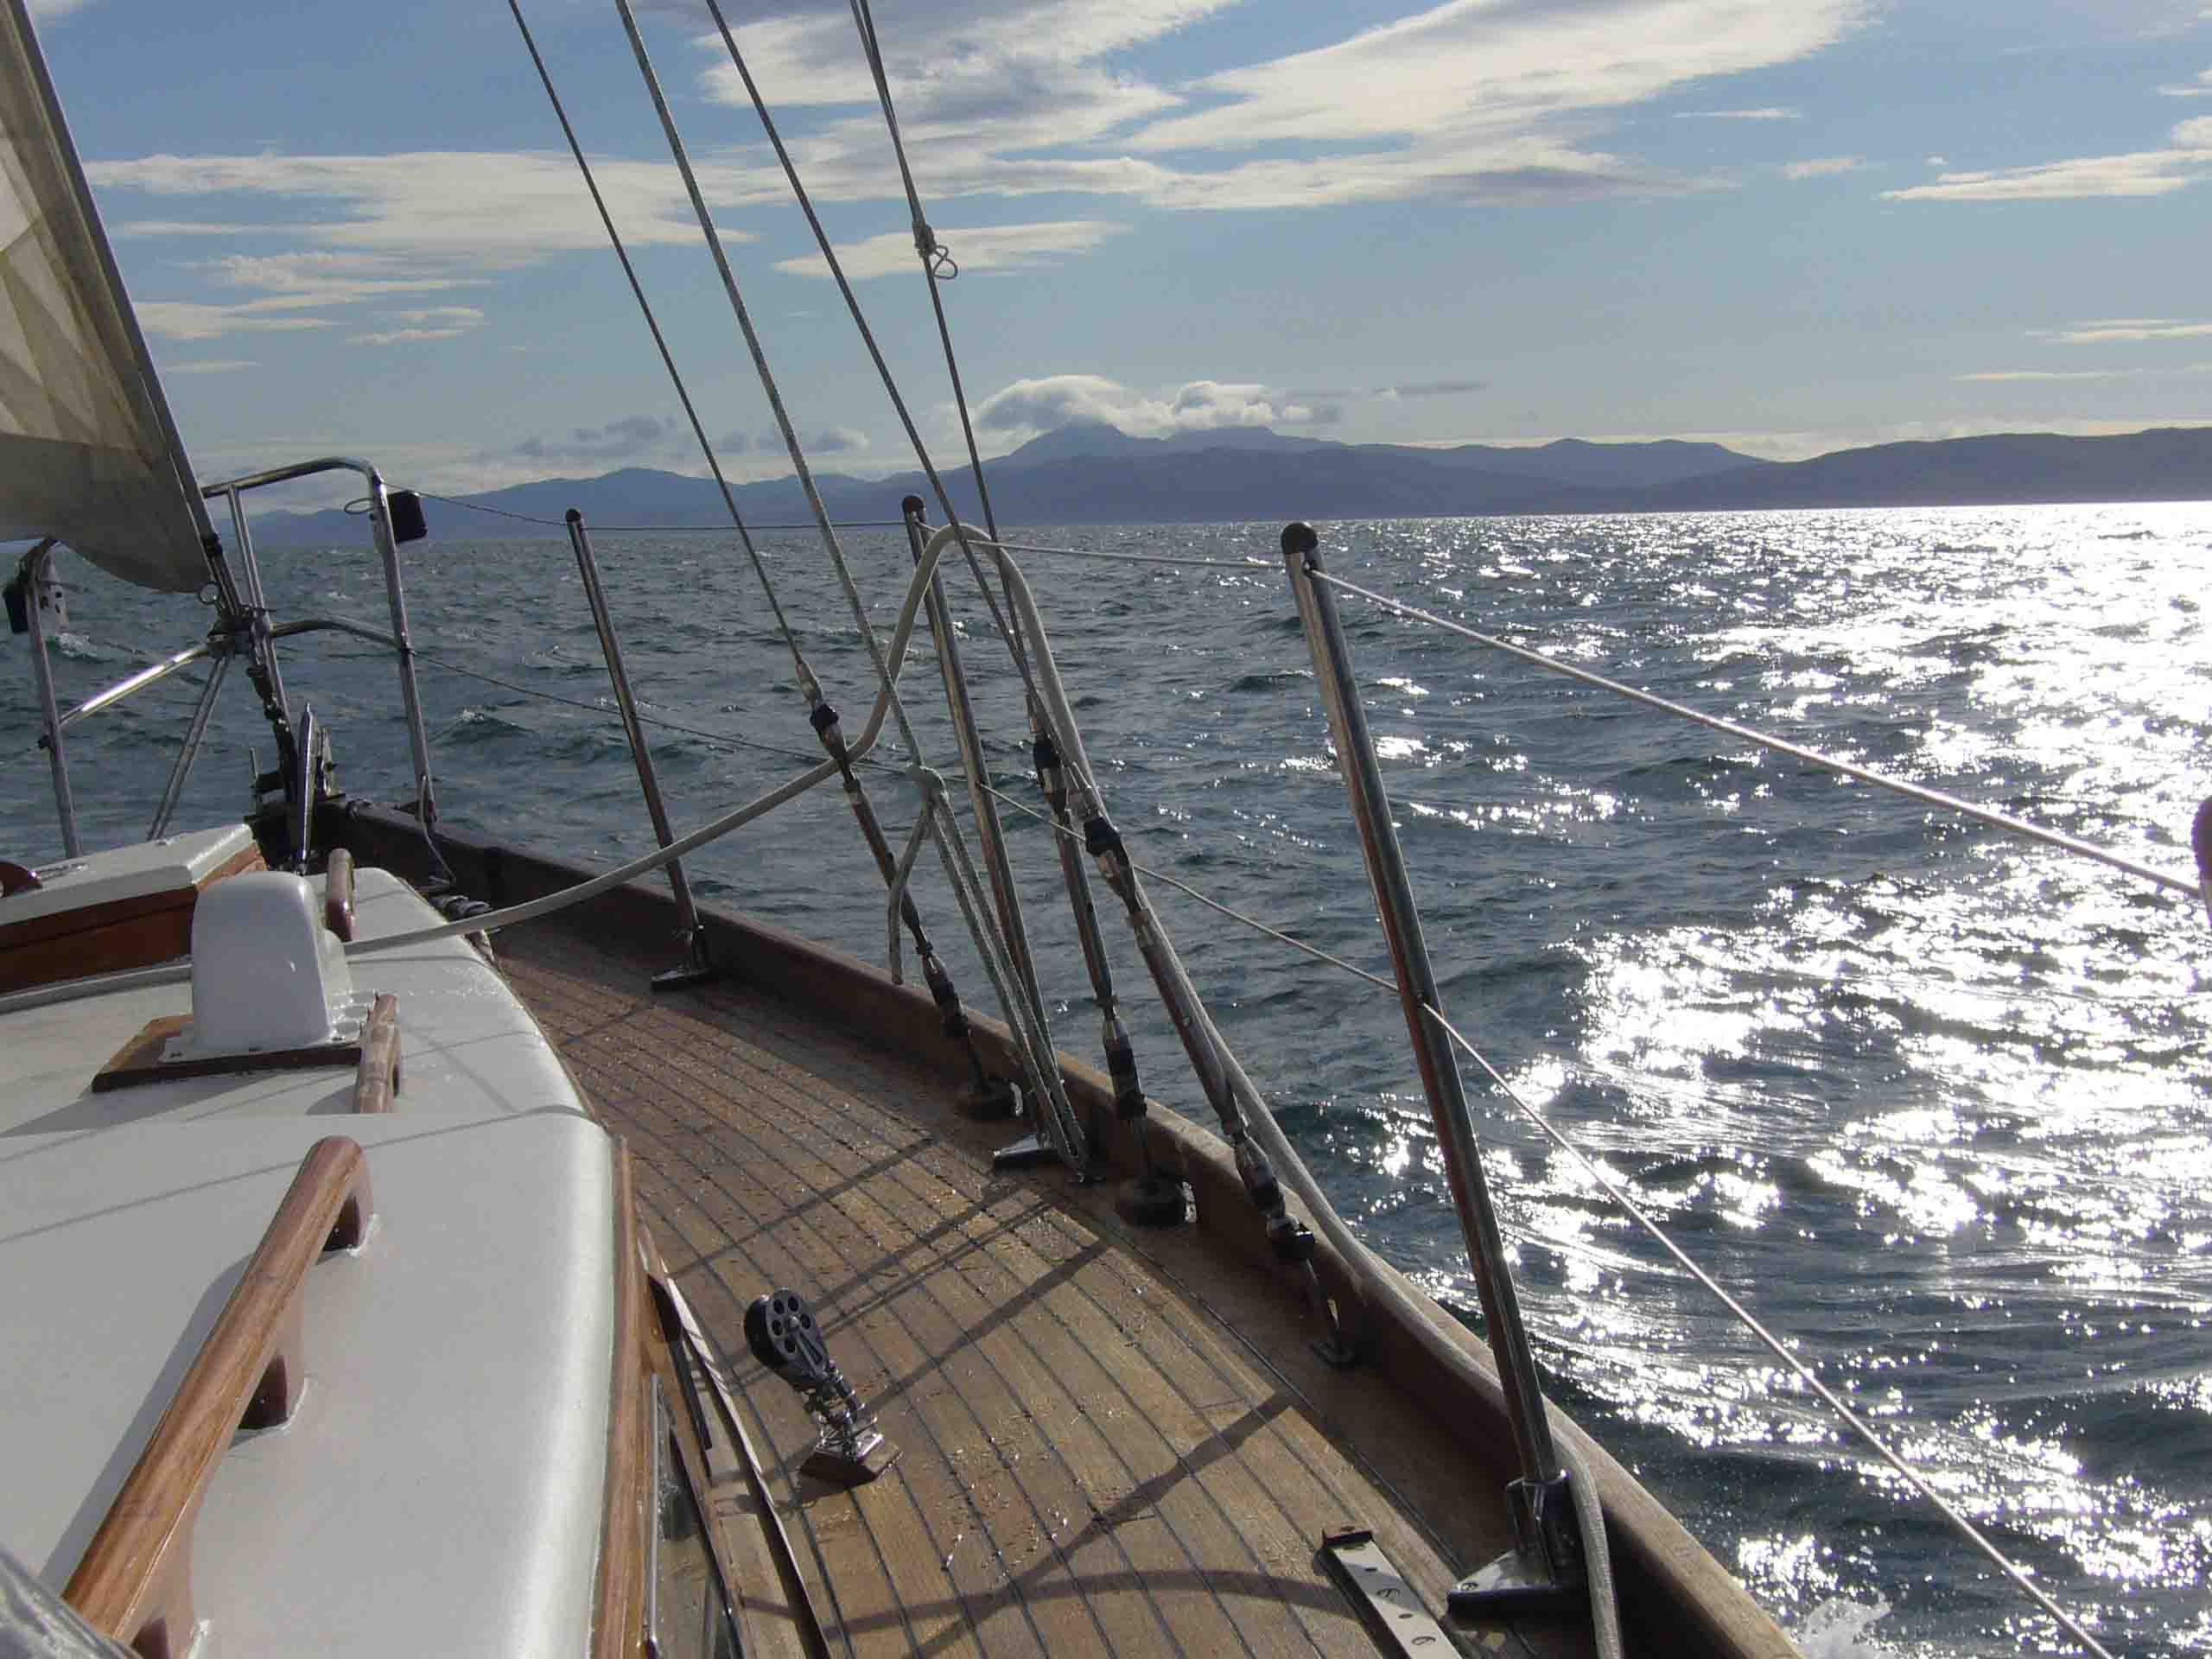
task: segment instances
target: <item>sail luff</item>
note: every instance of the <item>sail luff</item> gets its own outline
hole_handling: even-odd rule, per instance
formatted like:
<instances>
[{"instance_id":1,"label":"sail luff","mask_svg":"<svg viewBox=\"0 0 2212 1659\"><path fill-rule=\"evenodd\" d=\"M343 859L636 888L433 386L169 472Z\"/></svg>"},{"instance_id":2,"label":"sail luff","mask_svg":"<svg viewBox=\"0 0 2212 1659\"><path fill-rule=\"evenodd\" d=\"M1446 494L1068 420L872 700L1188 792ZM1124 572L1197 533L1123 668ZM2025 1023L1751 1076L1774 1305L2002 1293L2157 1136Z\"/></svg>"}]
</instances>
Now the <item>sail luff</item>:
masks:
<instances>
[{"instance_id":1,"label":"sail luff","mask_svg":"<svg viewBox=\"0 0 2212 1659\"><path fill-rule=\"evenodd\" d=\"M156 590L190 592L207 582L209 520L73 146L23 0L5 0L0 6L0 540L52 536L115 575Z\"/></svg>"}]
</instances>

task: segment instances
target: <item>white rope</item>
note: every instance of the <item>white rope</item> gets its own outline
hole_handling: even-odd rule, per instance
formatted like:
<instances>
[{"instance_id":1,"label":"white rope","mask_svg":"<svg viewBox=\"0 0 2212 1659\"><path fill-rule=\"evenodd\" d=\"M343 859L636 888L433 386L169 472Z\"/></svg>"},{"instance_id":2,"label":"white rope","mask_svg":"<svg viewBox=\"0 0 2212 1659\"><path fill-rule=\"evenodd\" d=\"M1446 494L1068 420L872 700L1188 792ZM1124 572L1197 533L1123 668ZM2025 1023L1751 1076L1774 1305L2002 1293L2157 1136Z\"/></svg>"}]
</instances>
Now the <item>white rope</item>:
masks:
<instances>
[{"instance_id":1,"label":"white rope","mask_svg":"<svg viewBox=\"0 0 2212 1659\"><path fill-rule=\"evenodd\" d=\"M1384 610L1430 625L1529 664L1780 754L2089 859L2196 899L2201 896L2198 881L2163 871L2060 831L1853 763L1688 707L1384 596L1329 572L1308 567L1308 576L1372 602Z\"/></svg>"}]
</instances>

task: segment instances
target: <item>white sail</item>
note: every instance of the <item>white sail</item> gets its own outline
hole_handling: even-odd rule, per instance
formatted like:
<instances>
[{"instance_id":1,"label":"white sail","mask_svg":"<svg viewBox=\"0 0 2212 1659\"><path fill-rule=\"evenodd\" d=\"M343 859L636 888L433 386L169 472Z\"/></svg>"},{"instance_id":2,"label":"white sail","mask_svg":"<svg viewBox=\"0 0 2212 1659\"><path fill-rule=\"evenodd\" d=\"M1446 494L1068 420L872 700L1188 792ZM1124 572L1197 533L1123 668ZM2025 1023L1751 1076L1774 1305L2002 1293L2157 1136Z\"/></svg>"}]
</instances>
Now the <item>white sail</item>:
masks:
<instances>
[{"instance_id":1,"label":"white sail","mask_svg":"<svg viewBox=\"0 0 2212 1659\"><path fill-rule=\"evenodd\" d=\"M206 518L166 410L48 79L22 0L0 3L0 540L54 537L114 575L157 590L194 592L210 579L201 540Z\"/></svg>"}]
</instances>

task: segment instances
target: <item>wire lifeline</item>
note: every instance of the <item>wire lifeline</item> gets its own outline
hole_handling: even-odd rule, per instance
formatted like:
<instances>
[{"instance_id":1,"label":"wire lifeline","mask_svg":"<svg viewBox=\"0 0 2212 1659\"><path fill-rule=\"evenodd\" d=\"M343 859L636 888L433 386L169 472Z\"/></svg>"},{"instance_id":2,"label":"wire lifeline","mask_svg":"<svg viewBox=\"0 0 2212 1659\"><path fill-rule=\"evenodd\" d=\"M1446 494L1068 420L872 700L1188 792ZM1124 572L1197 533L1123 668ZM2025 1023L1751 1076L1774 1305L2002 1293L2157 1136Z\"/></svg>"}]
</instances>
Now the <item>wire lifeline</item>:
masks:
<instances>
[{"instance_id":1,"label":"wire lifeline","mask_svg":"<svg viewBox=\"0 0 2212 1659\"><path fill-rule=\"evenodd\" d=\"M1755 1315L1700 1267L1604 1170L1529 1103L1456 1026L1432 1005L1422 1004L1422 1011L1477 1065L1496 1090L1584 1171L1611 1202L1638 1225L1697 1283L1718 1300L1737 1321L1834 1410L1839 1418L1918 1493L1936 1506L1946 1521L2097 1659L2111 1659L2106 1649L1946 1499ZM1274 928L1155 869L1144 872L1238 923L1395 995L1398 988L1393 982ZM1000 798L1062 834L1071 834L1002 794Z\"/></svg>"},{"instance_id":2,"label":"wire lifeline","mask_svg":"<svg viewBox=\"0 0 2212 1659\"><path fill-rule=\"evenodd\" d=\"M2082 856L2198 900L2199 883L2134 861L2080 838L2040 826L2021 817L1880 772L1681 704L1391 599L1325 570L1307 572L1315 580L1351 594L1396 614L1435 626L1534 665L1752 744L1759 747L1874 786Z\"/></svg>"},{"instance_id":3,"label":"wire lifeline","mask_svg":"<svg viewBox=\"0 0 2212 1659\"><path fill-rule=\"evenodd\" d=\"M1681 1267L1721 1302L1753 1336L1821 1398L1920 1495L1931 1503L1954 1528L2096 1659L2112 1659L2105 1649L1944 1497L1802 1361L1729 1293L1702 1269L1589 1158L1516 1092L1510 1083L1436 1007L1424 1003L1422 1011L1477 1065L1495 1088L1555 1145L1573 1158L1615 1205L1643 1228Z\"/></svg>"},{"instance_id":4,"label":"wire lifeline","mask_svg":"<svg viewBox=\"0 0 2212 1659\"><path fill-rule=\"evenodd\" d=\"M558 530L565 528L565 521L540 518L411 486L411 493L423 499L477 512ZM594 524L592 529L597 533L728 533L730 524L681 524L641 525ZM840 528L899 529L903 520L835 520ZM808 523L753 524L751 530L765 531L789 531L814 528Z\"/></svg>"}]
</instances>

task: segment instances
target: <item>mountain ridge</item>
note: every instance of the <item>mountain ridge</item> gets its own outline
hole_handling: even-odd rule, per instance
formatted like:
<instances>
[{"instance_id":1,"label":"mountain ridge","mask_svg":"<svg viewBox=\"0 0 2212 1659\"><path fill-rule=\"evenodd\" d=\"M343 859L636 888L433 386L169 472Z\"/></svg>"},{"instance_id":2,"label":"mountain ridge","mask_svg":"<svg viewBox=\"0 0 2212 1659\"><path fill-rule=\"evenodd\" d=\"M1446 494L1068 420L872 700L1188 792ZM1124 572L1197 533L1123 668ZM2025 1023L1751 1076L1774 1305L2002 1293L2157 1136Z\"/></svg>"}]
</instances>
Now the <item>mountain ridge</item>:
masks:
<instances>
[{"instance_id":1,"label":"mountain ridge","mask_svg":"<svg viewBox=\"0 0 2212 1659\"><path fill-rule=\"evenodd\" d=\"M1612 445L1567 438L1538 447L1353 445L1245 427L1142 439L1096 422L1058 428L985 465L993 509L1001 524L1049 524L1237 522L1304 518L1444 517L1889 506L1985 505L2212 499L2212 428L2162 428L2097 438L2029 433L1866 446L1793 462L1763 461L1714 444L1674 440ZM719 489L710 480L641 467L588 477L556 477L452 499L485 515L433 510L443 534L467 540L533 539L557 528L572 505L596 530L717 527L728 520ZM876 480L822 473L814 479L826 509L838 519L895 522L903 497L918 494L942 513L920 473ZM356 520L334 512L257 514L255 540L271 548L350 542L361 534ZM812 510L792 477L734 487L747 525L765 530L810 521ZM966 468L940 473L963 520L983 518Z\"/></svg>"}]
</instances>

